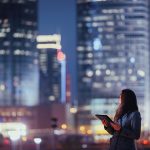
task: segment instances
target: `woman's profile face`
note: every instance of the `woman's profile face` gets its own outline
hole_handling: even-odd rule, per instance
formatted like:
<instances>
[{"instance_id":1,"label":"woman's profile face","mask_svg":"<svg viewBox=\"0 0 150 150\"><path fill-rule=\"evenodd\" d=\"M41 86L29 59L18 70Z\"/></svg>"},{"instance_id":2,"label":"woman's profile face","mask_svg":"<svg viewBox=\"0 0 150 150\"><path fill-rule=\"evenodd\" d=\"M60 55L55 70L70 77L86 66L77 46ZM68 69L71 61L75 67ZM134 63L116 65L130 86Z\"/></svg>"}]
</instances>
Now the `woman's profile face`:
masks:
<instances>
[{"instance_id":1,"label":"woman's profile face","mask_svg":"<svg viewBox=\"0 0 150 150\"><path fill-rule=\"evenodd\" d=\"M121 104L122 98L122 92L119 97L119 104Z\"/></svg>"}]
</instances>

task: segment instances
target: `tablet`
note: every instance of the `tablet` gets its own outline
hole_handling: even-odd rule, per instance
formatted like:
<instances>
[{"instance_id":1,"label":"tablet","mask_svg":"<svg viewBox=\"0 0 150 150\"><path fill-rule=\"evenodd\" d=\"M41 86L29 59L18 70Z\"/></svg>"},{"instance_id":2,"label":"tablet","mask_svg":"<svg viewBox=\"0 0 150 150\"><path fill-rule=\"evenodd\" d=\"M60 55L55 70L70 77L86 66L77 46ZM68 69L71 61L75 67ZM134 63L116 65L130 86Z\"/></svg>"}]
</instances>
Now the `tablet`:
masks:
<instances>
[{"instance_id":1,"label":"tablet","mask_svg":"<svg viewBox=\"0 0 150 150\"><path fill-rule=\"evenodd\" d=\"M102 115L96 114L95 116L102 121L104 119L110 123L110 122L114 122L106 115Z\"/></svg>"}]
</instances>

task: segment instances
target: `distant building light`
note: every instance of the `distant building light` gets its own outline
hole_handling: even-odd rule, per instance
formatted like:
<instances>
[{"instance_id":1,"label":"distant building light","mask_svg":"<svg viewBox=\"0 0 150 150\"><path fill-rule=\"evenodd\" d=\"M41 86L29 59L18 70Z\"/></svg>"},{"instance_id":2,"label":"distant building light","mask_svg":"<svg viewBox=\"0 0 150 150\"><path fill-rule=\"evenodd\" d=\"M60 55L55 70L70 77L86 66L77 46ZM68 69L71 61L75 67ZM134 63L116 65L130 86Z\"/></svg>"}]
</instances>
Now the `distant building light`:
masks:
<instances>
[{"instance_id":1,"label":"distant building light","mask_svg":"<svg viewBox=\"0 0 150 150\"><path fill-rule=\"evenodd\" d=\"M128 73L131 74L133 72L132 69L128 69Z\"/></svg>"},{"instance_id":2,"label":"distant building light","mask_svg":"<svg viewBox=\"0 0 150 150\"><path fill-rule=\"evenodd\" d=\"M98 38L96 38L95 40L94 38L93 45L94 50L101 50L102 48L102 44L100 39Z\"/></svg>"},{"instance_id":3,"label":"distant building light","mask_svg":"<svg viewBox=\"0 0 150 150\"><path fill-rule=\"evenodd\" d=\"M61 35L57 34L53 34L55 35L41 35L37 36L37 42L54 42L52 41L56 42L60 42L61 40Z\"/></svg>"},{"instance_id":4,"label":"distant building light","mask_svg":"<svg viewBox=\"0 0 150 150\"><path fill-rule=\"evenodd\" d=\"M2 134L6 137L8 137L8 136L12 139L10 140L15 140L13 141L17 140L22 136L26 136L27 132L27 128L25 124L20 122L11 122L7 123L0 123L0 130Z\"/></svg>"},{"instance_id":5,"label":"distant building light","mask_svg":"<svg viewBox=\"0 0 150 150\"><path fill-rule=\"evenodd\" d=\"M145 72L143 70L139 70L137 71L138 75L141 75L139 76L143 77L145 76Z\"/></svg>"},{"instance_id":6,"label":"distant building light","mask_svg":"<svg viewBox=\"0 0 150 150\"><path fill-rule=\"evenodd\" d=\"M0 50L0 55L4 55L6 51L4 50Z\"/></svg>"},{"instance_id":7,"label":"distant building light","mask_svg":"<svg viewBox=\"0 0 150 150\"><path fill-rule=\"evenodd\" d=\"M8 134L10 138L12 141L16 141L20 139L20 135L18 131L8 131Z\"/></svg>"},{"instance_id":8,"label":"distant building light","mask_svg":"<svg viewBox=\"0 0 150 150\"><path fill-rule=\"evenodd\" d=\"M87 134L92 134L92 130L87 130Z\"/></svg>"},{"instance_id":9,"label":"distant building light","mask_svg":"<svg viewBox=\"0 0 150 150\"><path fill-rule=\"evenodd\" d=\"M0 91L4 91L5 90L5 86L6 85L2 84L0 86Z\"/></svg>"},{"instance_id":10,"label":"distant building light","mask_svg":"<svg viewBox=\"0 0 150 150\"><path fill-rule=\"evenodd\" d=\"M76 113L77 112L77 108L72 107L71 109L70 107L70 112L72 113Z\"/></svg>"},{"instance_id":11,"label":"distant building light","mask_svg":"<svg viewBox=\"0 0 150 150\"><path fill-rule=\"evenodd\" d=\"M134 63L135 62L135 58L133 57L131 57L130 60L131 63Z\"/></svg>"},{"instance_id":12,"label":"distant building light","mask_svg":"<svg viewBox=\"0 0 150 150\"><path fill-rule=\"evenodd\" d=\"M85 127L84 126L80 126L79 129L82 133L83 132L85 131Z\"/></svg>"},{"instance_id":13,"label":"distant building light","mask_svg":"<svg viewBox=\"0 0 150 150\"><path fill-rule=\"evenodd\" d=\"M37 144L40 144L42 141L42 139L40 138L34 138L34 142Z\"/></svg>"},{"instance_id":14,"label":"distant building light","mask_svg":"<svg viewBox=\"0 0 150 150\"><path fill-rule=\"evenodd\" d=\"M28 39L32 39L34 36L31 34L27 34L26 37Z\"/></svg>"},{"instance_id":15,"label":"distant building light","mask_svg":"<svg viewBox=\"0 0 150 150\"><path fill-rule=\"evenodd\" d=\"M108 70L106 70L106 74L109 75L111 74L111 72L108 68Z\"/></svg>"},{"instance_id":16,"label":"distant building light","mask_svg":"<svg viewBox=\"0 0 150 150\"><path fill-rule=\"evenodd\" d=\"M66 128L67 130L67 125L66 124L62 124L61 127L61 128L65 130Z\"/></svg>"},{"instance_id":17,"label":"distant building light","mask_svg":"<svg viewBox=\"0 0 150 150\"><path fill-rule=\"evenodd\" d=\"M40 49L61 49L61 45L59 44L37 44L37 48Z\"/></svg>"},{"instance_id":18,"label":"distant building light","mask_svg":"<svg viewBox=\"0 0 150 150\"><path fill-rule=\"evenodd\" d=\"M66 95L67 96L69 96L67 97L71 96L71 92L68 92L67 90Z\"/></svg>"},{"instance_id":19,"label":"distant building light","mask_svg":"<svg viewBox=\"0 0 150 150\"><path fill-rule=\"evenodd\" d=\"M106 87L109 88L113 85L109 82L107 84L106 82Z\"/></svg>"},{"instance_id":20,"label":"distant building light","mask_svg":"<svg viewBox=\"0 0 150 150\"><path fill-rule=\"evenodd\" d=\"M85 48L81 46L78 46L77 49L79 51L84 51Z\"/></svg>"},{"instance_id":21,"label":"distant building light","mask_svg":"<svg viewBox=\"0 0 150 150\"><path fill-rule=\"evenodd\" d=\"M51 101L55 101L55 96L49 96L48 100L49 99Z\"/></svg>"},{"instance_id":22,"label":"distant building light","mask_svg":"<svg viewBox=\"0 0 150 150\"><path fill-rule=\"evenodd\" d=\"M22 141L26 142L27 141L27 137L25 136L23 136L22 139Z\"/></svg>"},{"instance_id":23,"label":"distant building light","mask_svg":"<svg viewBox=\"0 0 150 150\"><path fill-rule=\"evenodd\" d=\"M137 81L137 77L135 76L131 76L130 79L132 81Z\"/></svg>"},{"instance_id":24,"label":"distant building light","mask_svg":"<svg viewBox=\"0 0 150 150\"><path fill-rule=\"evenodd\" d=\"M0 37L5 37L7 35L4 33L0 32Z\"/></svg>"},{"instance_id":25,"label":"distant building light","mask_svg":"<svg viewBox=\"0 0 150 150\"><path fill-rule=\"evenodd\" d=\"M86 74L88 77L92 77L93 75L93 71L89 70L86 72Z\"/></svg>"},{"instance_id":26,"label":"distant building light","mask_svg":"<svg viewBox=\"0 0 150 150\"><path fill-rule=\"evenodd\" d=\"M66 60L65 59L66 57L64 53L60 50L58 50L57 55L57 60L60 61Z\"/></svg>"},{"instance_id":27,"label":"distant building light","mask_svg":"<svg viewBox=\"0 0 150 150\"><path fill-rule=\"evenodd\" d=\"M87 144L82 144L82 148L85 149L88 147Z\"/></svg>"},{"instance_id":28,"label":"distant building light","mask_svg":"<svg viewBox=\"0 0 150 150\"><path fill-rule=\"evenodd\" d=\"M15 38L23 38L24 37L24 33L14 33L13 36Z\"/></svg>"},{"instance_id":29,"label":"distant building light","mask_svg":"<svg viewBox=\"0 0 150 150\"><path fill-rule=\"evenodd\" d=\"M97 75L95 76L100 76L101 75L101 71L100 70L96 70L95 74Z\"/></svg>"}]
</instances>

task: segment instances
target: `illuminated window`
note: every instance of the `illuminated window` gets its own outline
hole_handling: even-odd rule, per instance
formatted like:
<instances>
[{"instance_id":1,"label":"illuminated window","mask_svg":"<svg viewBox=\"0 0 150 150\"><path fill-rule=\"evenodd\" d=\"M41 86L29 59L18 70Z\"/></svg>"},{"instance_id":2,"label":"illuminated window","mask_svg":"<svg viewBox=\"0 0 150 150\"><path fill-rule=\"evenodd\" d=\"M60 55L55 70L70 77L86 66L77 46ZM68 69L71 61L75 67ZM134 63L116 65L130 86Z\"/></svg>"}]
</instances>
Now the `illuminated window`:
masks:
<instances>
[{"instance_id":1,"label":"illuminated window","mask_svg":"<svg viewBox=\"0 0 150 150\"><path fill-rule=\"evenodd\" d=\"M5 86L6 85L2 84L0 86L0 91L4 91L5 90Z\"/></svg>"},{"instance_id":2,"label":"illuminated window","mask_svg":"<svg viewBox=\"0 0 150 150\"><path fill-rule=\"evenodd\" d=\"M106 85L107 88L109 88L113 85L109 82L107 82Z\"/></svg>"},{"instance_id":3,"label":"illuminated window","mask_svg":"<svg viewBox=\"0 0 150 150\"><path fill-rule=\"evenodd\" d=\"M101 74L101 71L100 70L96 70L95 74L98 76L102 75Z\"/></svg>"},{"instance_id":4,"label":"illuminated window","mask_svg":"<svg viewBox=\"0 0 150 150\"><path fill-rule=\"evenodd\" d=\"M93 56L93 54L92 53L88 53L87 56L88 58L92 58Z\"/></svg>"},{"instance_id":5,"label":"illuminated window","mask_svg":"<svg viewBox=\"0 0 150 150\"><path fill-rule=\"evenodd\" d=\"M135 62L135 58L133 57L131 57L130 60L131 63L134 63Z\"/></svg>"},{"instance_id":6,"label":"illuminated window","mask_svg":"<svg viewBox=\"0 0 150 150\"><path fill-rule=\"evenodd\" d=\"M95 82L92 84L93 88L101 88L102 86L102 84L100 83Z\"/></svg>"},{"instance_id":7,"label":"illuminated window","mask_svg":"<svg viewBox=\"0 0 150 150\"><path fill-rule=\"evenodd\" d=\"M24 33L14 33L13 36L15 38L23 38L24 37Z\"/></svg>"},{"instance_id":8,"label":"illuminated window","mask_svg":"<svg viewBox=\"0 0 150 150\"><path fill-rule=\"evenodd\" d=\"M105 23L109 26L114 26L114 22L113 21L109 21Z\"/></svg>"},{"instance_id":9,"label":"illuminated window","mask_svg":"<svg viewBox=\"0 0 150 150\"><path fill-rule=\"evenodd\" d=\"M137 81L137 77L135 76L131 76L130 79L132 81Z\"/></svg>"},{"instance_id":10,"label":"illuminated window","mask_svg":"<svg viewBox=\"0 0 150 150\"><path fill-rule=\"evenodd\" d=\"M91 21L93 19L90 17L84 17L83 20L87 21Z\"/></svg>"},{"instance_id":11,"label":"illuminated window","mask_svg":"<svg viewBox=\"0 0 150 150\"><path fill-rule=\"evenodd\" d=\"M10 44L10 42L8 41L6 41L2 44L5 46L9 46Z\"/></svg>"},{"instance_id":12,"label":"illuminated window","mask_svg":"<svg viewBox=\"0 0 150 150\"><path fill-rule=\"evenodd\" d=\"M26 36L27 39L32 39L34 36L32 34L28 33Z\"/></svg>"},{"instance_id":13,"label":"illuminated window","mask_svg":"<svg viewBox=\"0 0 150 150\"><path fill-rule=\"evenodd\" d=\"M131 74L132 74L133 70L132 69L128 69L128 73Z\"/></svg>"},{"instance_id":14,"label":"illuminated window","mask_svg":"<svg viewBox=\"0 0 150 150\"><path fill-rule=\"evenodd\" d=\"M48 97L49 101L55 101L55 96L52 95Z\"/></svg>"},{"instance_id":15,"label":"illuminated window","mask_svg":"<svg viewBox=\"0 0 150 150\"><path fill-rule=\"evenodd\" d=\"M0 50L0 55L4 55L5 54L5 50Z\"/></svg>"},{"instance_id":16,"label":"illuminated window","mask_svg":"<svg viewBox=\"0 0 150 150\"><path fill-rule=\"evenodd\" d=\"M88 71L87 69L86 74L88 77L92 77L93 75L93 71L89 70Z\"/></svg>"},{"instance_id":17,"label":"illuminated window","mask_svg":"<svg viewBox=\"0 0 150 150\"><path fill-rule=\"evenodd\" d=\"M2 37L6 37L6 34L2 32L0 32L0 39Z\"/></svg>"},{"instance_id":18,"label":"illuminated window","mask_svg":"<svg viewBox=\"0 0 150 150\"><path fill-rule=\"evenodd\" d=\"M89 83L90 81L91 83L91 78L85 77L83 77L82 81L85 82Z\"/></svg>"},{"instance_id":19,"label":"illuminated window","mask_svg":"<svg viewBox=\"0 0 150 150\"><path fill-rule=\"evenodd\" d=\"M107 70L106 71L106 75L110 75L111 71L109 69Z\"/></svg>"},{"instance_id":20,"label":"illuminated window","mask_svg":"<svg viewBox=\"0 0 150 150\"><path fill-rule=\"evenodd\" d=\"M138 75L141 75L139 76L143 77L145 76L145 72L143 70L139 70L137 71Z\"/></svg>"},{"instance_id":21,"label":"illuminated window","mask_svg":"<svg viewBox=\"0 0 150 150\"><path fill-rule=\"evenodd\" d=\"M95 40L94 38L93 45L94 50L101 50L102 48L102 44L100 39L98 38L96 38Z\"/></svg>"}]
</instances>

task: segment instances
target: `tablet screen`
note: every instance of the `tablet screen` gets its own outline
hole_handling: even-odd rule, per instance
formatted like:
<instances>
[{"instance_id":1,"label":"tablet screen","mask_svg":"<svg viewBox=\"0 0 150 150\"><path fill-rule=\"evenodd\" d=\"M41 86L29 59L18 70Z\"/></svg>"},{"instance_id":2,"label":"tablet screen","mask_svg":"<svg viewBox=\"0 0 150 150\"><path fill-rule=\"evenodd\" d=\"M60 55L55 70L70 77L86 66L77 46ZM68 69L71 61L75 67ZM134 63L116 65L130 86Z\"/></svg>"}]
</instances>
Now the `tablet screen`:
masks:
<instances>
[{"instance_id":1,"label":"tablet screen","mask_svg":"<svg viewBox=\"0 0 150 150\"><path fill-rule=\"evenodd\" d=\"M114 122L106 115L101 115L97 114L95 115L98 119L103 120L104 119L109 122Z\"/></svg>"}]
</instances>

